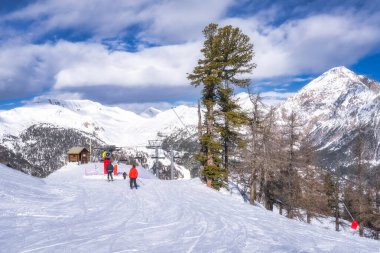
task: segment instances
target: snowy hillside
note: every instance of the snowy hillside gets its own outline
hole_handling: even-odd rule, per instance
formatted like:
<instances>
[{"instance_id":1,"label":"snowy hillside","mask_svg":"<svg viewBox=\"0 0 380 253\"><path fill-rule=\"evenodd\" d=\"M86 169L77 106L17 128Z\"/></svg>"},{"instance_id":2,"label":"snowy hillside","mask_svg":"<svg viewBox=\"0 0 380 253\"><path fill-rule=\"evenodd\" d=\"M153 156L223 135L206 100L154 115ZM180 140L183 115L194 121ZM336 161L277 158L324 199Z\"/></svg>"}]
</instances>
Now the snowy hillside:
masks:
<instances>
[{"instance_id":1,"label":"snowy hillside","mask_svg":"<svg viewBox=\"0 0 380 253\"><path fill-rule=\"evenodd\" d=\"M343 234L295 221L265 210L257 206L251 206L238 199L207 188L197 180L183 181L160 181L155 179L147 172L140 168L139 190L130 190L127 181L118 178L113 182L108 182L104 179L90 179L82 177L86 166L95 166L94 164L80 166L71 164L54 173L45 179L34 178L0 165L0 252L221 252L316 252L369 253L380 252L380 245L378 241L360 238L349 233ZM121 170L128 169L121 166Z\"/></svg>"},{"instance_id":2,"label":"snowy hillside","mask_svg":"<svg viewBox=\"0 0 380 253\"><path fill-rule=\"evenodd\" d=\"M49 99L49 100L27 105L26 106L7 111L0 111L0 139L5 135L17 135L30 126L39 123L49 123L60 127L73 128L96 135L109 144L121 146L127 146L146 145L148 140L156 137L158 131L168 130L183 126L172 109L162 112L151 108L149 117L145 114L141 116L129 111L124 110L118 107L110 107L104 106L96 102L85 100L55 100ZM192 125L196 124L197 116L197 109L185 106L179 106L174 110L186 125Z\"/></svg>"},{"instance_id":3,"label":"snowy hillside","mask_svg":"<svg viewBox=\"0 0 380 253\"><path fill-rule=\"evenodd\" d=\"M284 109L289 112L292 111L296 112L301 123L305 128L310 127L311 131L311 136L315 146L317 146L326 159L325 164L348 165L352 152L349 147L356 141L360 132L362 133L367 141L365 148L367 156L365 158L369 163L376 164L380 159L380 136L377 134L380 130L380 84L363 76L358 75L344 67L337 67L326 72L311 82L280 106L280 111Z\"/></svg>"}]
</instances>

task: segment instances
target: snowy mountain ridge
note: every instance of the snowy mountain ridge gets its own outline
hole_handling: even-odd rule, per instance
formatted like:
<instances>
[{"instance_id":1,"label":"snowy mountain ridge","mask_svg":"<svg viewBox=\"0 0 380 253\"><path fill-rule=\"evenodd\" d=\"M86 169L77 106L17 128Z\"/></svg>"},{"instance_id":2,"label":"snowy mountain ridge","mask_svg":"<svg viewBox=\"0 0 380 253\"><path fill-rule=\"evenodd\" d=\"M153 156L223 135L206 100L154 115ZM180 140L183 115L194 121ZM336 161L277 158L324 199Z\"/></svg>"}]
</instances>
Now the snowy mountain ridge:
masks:
<instances>
[{"instance_id":1,"label":"snowy mountain ridge","mask_svg":"<svg viewBox=\"0 0 380 253\"><path fill-rule=\"evenodd\" d=\"M0 163L9 164L14 168L30 174L43 177L61 167L67 158L66 152L73 146L84 146L89 148L91 140L93 147L105 146L104 144L120 146L127 150L132 150L139 146L147 155L148 151L143 148L148 144L148 140L156 140L158 132L170 132L179 128L183 128L182 122L190 128L195 124L197 117L197 109L185 106L179 106L170 110L161 112L150 110L157 114L153 117L145 117L118 107L112 107L104 106L99 103L87 100L67 100L45 99L47 100L26 104L25 106L6 111L0 111L0 153L4 154L0 159ZM177 165L175 168L185 177L190 173ZM21 157L33 164L29 164L24 161L20 162L12 161L12 157ZM98 150L93 150L94 157L100 157L95 154Z\"/></svg>"},{"instance_id":2,"label":"snowy mountain ridge","mask_svg":"<svg viewBox=\"0 0 380 253\"><path fill-rule=\"evenodd\" d=\"M40 102L26 105L21 107L6 111L0 111L0 139L5 135L17 135L31 125L38 124L47 123L63 127L73 128L93 134L110 144L124 146L147 145L147 140L156 138L157 132L173 129L177 127L183 128L183 126L172 109L162 112L152 108L150 117L145 117L129 111L124 110L118 107L112 107L104 106L99 103L87 100L55 100L49 99L48 102ZM195 125L197 117L197 112L196 108L185 106L177 106L175 111L186 125Z\"/></svg>"},{"instance_id":3,"label":"snowy mountain ridge","mask_svg":"<svg viewBox=\"0 0 380 253\"><path fill-rule=\"evenodd\" d=\"M358 75L344 67L337 67L326 72L319 77L313 80L293 96L279 106L280 111L283 110L289 113L292 111L296 112L301 123L304 127L311 129L311 137L315 146L319 148L323 155L327 156L326 164L339 164L338 157L343 161L347 161L352 153L350 146L356 141L361 132L367 141L365 148L367 152L366 160L370 163L375 164L380 162L380 151L379 147L380 139L376 132L380 131L380 84L363 76Z\"/></svg>"}]
</instances>

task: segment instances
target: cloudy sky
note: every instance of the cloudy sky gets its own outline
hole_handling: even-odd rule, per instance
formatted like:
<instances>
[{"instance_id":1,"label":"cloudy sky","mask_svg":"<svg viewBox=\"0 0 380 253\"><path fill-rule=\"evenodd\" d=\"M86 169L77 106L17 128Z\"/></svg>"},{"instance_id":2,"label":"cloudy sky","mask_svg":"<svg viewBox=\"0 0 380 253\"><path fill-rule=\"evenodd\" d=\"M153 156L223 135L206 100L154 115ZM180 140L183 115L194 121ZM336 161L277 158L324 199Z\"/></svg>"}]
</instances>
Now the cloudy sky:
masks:
<instances>
[{"instance_id":1,"label":"cloudy sky","mask_svg":"<svg viewBox=\"0 0 380 253\"><path fill-rule=\"evenodd\" d=\"M115 105L138 112L150 106L164 109L176 104L192 103L198 99L200 90L191 86L186 78L186 73L191 72L199 58L203 39L202 28L212 22L224 25L229 24L240 27L245 34L249 35L254 45L255 54L254 61L258 66L252 74L252 85L270 100L283 99L299 89L313 78L332 67L343 65L358 73L367 75L380 82L380 0L290 0L284 1L262 0L82 0L0 0L0 110L19 106L26 102L47 98L78 99L89 99L108 105Z\"/></svg>"}]
</instances>

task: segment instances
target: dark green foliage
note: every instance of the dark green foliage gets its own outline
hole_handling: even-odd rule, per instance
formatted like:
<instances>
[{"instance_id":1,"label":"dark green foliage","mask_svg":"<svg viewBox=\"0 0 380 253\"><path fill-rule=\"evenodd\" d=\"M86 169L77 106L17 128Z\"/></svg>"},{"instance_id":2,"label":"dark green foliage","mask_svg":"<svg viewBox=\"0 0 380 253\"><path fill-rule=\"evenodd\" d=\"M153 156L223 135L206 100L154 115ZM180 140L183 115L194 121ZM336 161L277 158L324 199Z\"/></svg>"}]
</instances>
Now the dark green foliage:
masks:
<instances>
[{"instance_id":1,"label":"dark green foliage","mask_svg":"<svg viewBox=\"0 0 380 253\"><path fill-rule=\"evenodd\" d=\"M241 32L240 28L234 28L230 26L219 28L217 24L209 24L203 31L205 39L202 50L203 58L198 60L198 64L187 77L193 86L203 85L202 96L202 103L206 110L206 114L201 128L200 141L201 146L198 158L204 170L202 174L208 179L216 182L211 184L213 187L219 189L218 183L221 179L226 177L228 162L228 147L239 142L237 128L246 122L246 117L240 111L240 107L231 98L234 90L229 87L229 84L245 87L249 85L250 80L246 78L241 78L242 74L250 73L255 66L251 61L253 56L253 45L249 43L249 37ZM224 154L224 165L221 164L222 158L222 151Z\"/></svg>"},{"instance_id":2,"label":"dark green foliage","mask_svg":"<svg viewBox=\"0 0 380 253\"><path fill-rule=\"evenodd\" d=\"M212 181L211 185L214 189L218 190L225 185L222 179L224 178L225 172L224 170L216 166L205 166L202 172L202 176L206 177L207 179L211 179Z\"/></svg>"},{"instance_id":3,"label":"dark green foliage","mask_svg":"<svg viewBox=\"0 0 380 253\"><path fill-rule=\"evenodd\" d=\"M233 89L228 87L222 87L218 89L218 99L219 111L217 112L218 118L216 125L216 131L220 134L221 142L223 146L223 152L224 158L223 165L227 173L229 169L229 153L232 148L241 148L245 146L245 141L241 137L241 135L239 131L241 126L248 124L248 118L246 114L242 112L240 107L237 102L237 101L232 98L233 93Z\"/></svg>"}]
</instances>

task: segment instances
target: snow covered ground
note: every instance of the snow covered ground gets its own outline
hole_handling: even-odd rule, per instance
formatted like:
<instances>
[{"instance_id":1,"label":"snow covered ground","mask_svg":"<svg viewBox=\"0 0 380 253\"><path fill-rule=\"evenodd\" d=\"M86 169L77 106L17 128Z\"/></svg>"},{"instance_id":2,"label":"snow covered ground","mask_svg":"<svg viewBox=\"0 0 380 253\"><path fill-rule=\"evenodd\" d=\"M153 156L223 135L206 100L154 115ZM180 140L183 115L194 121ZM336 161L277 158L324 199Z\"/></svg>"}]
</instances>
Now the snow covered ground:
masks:
<instances>
[{"instance_id":1,"label":"snow covered ground","mask_svg":"<svg viewBox=\"0 0 380 253\"><path fill-rule=\"evenodd\" d=\"M84 171L95 164L81 165L70 164L44 179L38 179L0 165L0 252L221 252L368 252L372 253L380 252L380 242L346 234L339 233L286 218L258 207L247 205L238 199L207 188L199 180L159 181L143 168L139 168L140 178L138 190L130 190L128 182L119 177L113 182L107 182L103 176L84 176ZM129 168L121 165L120 170Z\"/></svg>"}]
</instances>

